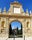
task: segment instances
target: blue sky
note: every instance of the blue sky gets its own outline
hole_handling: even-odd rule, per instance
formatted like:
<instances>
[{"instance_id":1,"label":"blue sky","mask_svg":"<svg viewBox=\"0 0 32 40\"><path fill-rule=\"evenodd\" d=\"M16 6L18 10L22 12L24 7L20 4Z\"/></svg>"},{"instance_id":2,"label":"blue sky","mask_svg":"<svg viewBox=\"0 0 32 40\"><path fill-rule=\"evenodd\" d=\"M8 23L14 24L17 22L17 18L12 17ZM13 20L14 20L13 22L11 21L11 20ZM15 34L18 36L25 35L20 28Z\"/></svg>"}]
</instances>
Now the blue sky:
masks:
<instances>
[{"instance_id":1,"label":"blue sky","mask_svg":"<svg viewBox=\"0 0 32 40\"><path fill-rule=\"evenodd\" d=\"M31 10L32 12L32 0L15 0L22 4L24 10L25 12L27 8L29 12ZM0 0L0 7L2 10L3 11L4 7L6 7L6 11L7 9L7 12L10 7L10 3L16 1L14 0Z\"/></svg>"},{"instance_id":2,"label":"blue sky","mask_svg":"<svg viewBox=\"0 0 32 40\"><path fill-rule=\"evenodd\" d=\"M13 29L18 27L18 29L21 29L21 23L17 21L15 21L11 23L12 30Z\"/></svg>"}]
</instances>

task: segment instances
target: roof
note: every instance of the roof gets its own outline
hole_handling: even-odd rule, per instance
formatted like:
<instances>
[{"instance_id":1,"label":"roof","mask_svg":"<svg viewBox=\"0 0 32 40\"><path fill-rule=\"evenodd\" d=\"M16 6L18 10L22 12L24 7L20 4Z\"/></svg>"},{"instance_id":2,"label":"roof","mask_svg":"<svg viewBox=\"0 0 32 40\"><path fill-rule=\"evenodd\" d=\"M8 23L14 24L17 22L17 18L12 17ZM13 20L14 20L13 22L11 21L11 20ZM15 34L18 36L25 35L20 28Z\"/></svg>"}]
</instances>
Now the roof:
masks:
<instances>
[{"instance_id":1,"label":"roof","mask_svg":"<svg viewBox=\"0 0 32 40\"><path fill-rule=\"evenodd\" d=\"M17 1L15 1L13 2L10 3L13 4L22 5Z\"/></svg>"}]
</instances>

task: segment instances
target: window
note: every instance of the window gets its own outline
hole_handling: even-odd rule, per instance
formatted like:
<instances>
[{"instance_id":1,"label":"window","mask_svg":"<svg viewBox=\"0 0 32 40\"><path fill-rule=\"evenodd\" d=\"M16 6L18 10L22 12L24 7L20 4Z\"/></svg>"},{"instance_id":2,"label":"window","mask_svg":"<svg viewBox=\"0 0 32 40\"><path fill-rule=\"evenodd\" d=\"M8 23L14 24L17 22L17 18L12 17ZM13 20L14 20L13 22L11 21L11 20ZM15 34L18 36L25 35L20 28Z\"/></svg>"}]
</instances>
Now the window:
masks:
<instances>
[{"instance_id":1,"label":"window","mask_svg":"<svg viewBox=\"0 0 32 40\"><path fill-rule=\"evenodd\" d=\"M27 22L27 28L29 26L29 22Z\"/></svg>"},{"instance_id":2,"label":"window","mask_svg":"<svg viewBox=\"0 0 32 40\"><path fill-rule=\"evenodd\" d=\"M1 34L4 30L4 23L6 22L2 21L1 26Z\"/></svg>"},{"instance_id":3,"label":"window","mask_svg":"<svg viewBox=\"0 0 32 40\"><path fill-rule=\"evenodd\" d=\"M4 29L4 23L6 22L2 21L2 25L1 25Z\"/></svg>"}]
</instances>

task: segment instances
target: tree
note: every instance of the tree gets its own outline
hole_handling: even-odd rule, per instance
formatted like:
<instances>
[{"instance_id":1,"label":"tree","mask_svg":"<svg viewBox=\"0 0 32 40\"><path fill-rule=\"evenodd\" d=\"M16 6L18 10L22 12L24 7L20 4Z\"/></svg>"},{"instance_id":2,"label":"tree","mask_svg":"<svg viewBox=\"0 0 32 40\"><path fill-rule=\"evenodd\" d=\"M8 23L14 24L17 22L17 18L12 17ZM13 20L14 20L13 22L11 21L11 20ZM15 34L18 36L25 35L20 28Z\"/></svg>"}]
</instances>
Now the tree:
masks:
<instances>
[{"instance_id":1,"label":"tree","mask_svg":"<svg viewBox=\"0 0 32 40\"><path fill-rule=\"evenodd\" d=\"M17 26L17 34L19 34L19 31Z\"/></svg>"},{"instance_id":2,"label":"tree","mask_svg":"<svg viewBox=\"0 0 32 40\"><path fill-rule=\"evenodd\" d=\"M22 33L22 23L21 25L21 35Z\"/></svg>"},{"instance_id":3,"label":"tree","mask_svg":"<svg viewBox=\"0 0 32 40\"><path fill-rule=\"evenodd\" d=\"M9 28L9 35L13 34L12 33L12 28L10 23Z\"/></svg>"}]
</instances>

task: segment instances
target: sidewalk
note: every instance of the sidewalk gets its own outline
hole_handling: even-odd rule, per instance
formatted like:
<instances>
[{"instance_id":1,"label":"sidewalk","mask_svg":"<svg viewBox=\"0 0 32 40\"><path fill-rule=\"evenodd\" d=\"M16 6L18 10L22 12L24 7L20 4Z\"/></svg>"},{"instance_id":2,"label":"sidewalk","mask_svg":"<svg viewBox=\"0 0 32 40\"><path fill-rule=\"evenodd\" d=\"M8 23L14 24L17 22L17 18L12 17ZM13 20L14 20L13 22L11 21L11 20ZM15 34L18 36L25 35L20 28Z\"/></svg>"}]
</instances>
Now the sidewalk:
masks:
<instances>
[{"instance_id":1,"label":"sidewalk","mask_svg":"<svg viewBox=\"0 0 32 40\"><path fill-rule=\"evenodd\" d=\"M4 34L1 35L0 33L0 40L14 40L14 38L8 38L7 34L8 35L7 33L6 35ZM32 37L25 37L25 40L32 40ZM15 40L24 40L24 38L15 38Z\"/></svg>"}]
</instances>

